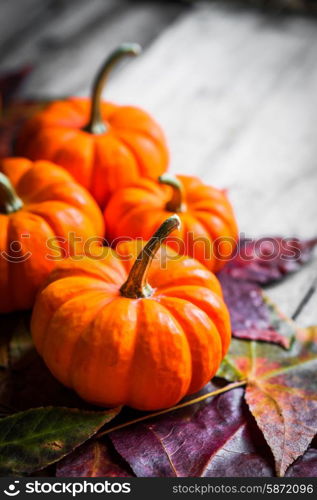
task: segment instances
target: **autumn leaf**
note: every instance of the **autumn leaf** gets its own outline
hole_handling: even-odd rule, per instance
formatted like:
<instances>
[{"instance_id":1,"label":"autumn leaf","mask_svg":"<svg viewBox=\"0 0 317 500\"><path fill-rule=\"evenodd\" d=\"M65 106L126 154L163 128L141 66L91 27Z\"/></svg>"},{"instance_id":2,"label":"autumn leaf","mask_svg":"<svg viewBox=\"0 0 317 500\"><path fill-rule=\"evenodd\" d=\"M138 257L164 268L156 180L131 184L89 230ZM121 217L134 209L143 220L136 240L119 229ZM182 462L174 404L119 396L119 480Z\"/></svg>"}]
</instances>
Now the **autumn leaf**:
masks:
<instances>
[{"instance_id":1,"label":"autumn leaf","mask_svg":"<svg viewBox=\"0 0 317 500\"><path fill-rule=\"evenodd\" d=\"M0 158L14 155L14 143L19 132L24 123L36 113L41 110L47 105L49 101L20 101L16 102L12 102L5 110L5 114L0 118Z\"/></svg>"},{"instance_id":2,"label":"autumn leaf","mask_svg":"<svg viewBox=\"0 0 317 500\"><path fill-rule=\"evenodd\" d=\"M104 443L93 440L93 441L86 443L59 462L56 468L56 477L132 477L133 473L119 455L115 451L109 442Z\"/></svg>"},{"instance_id":3,"label":"autumn leaf","mask_svg":"<svg viewBox=\"0 0 317 500\"><path fill-rule=\"evenodd\" d=\"M306 453L295 462L287 471L285 475L287 477L317 477L317 449L313 447L308 449Z\"/></svg>"},{"instance_id":4,"label":"autumn leaf","mask_svg":"<svg viewBox=\"0 0 317 500\"><path fill-rule=\"evenodd\" d=\"M306 240L300 240L296 238L266 237L258 239L241 239L237 251L237 256L228 262L222 272L236 279L244 281L249 281L263 285L281 280L286 275L300 269L302 265L308 262L312 257L314 248L317 244L317 238Z\"/></svg>"},{"instance_id":5,"label":"autumn leaf","mask_svg":"<svg viewBox=\"0 0 317 500\"><path fill-rule=\"evenodd\" d=\"M59 406L92 410L96 409L83 400L73 391L61 384L50 372L43 361L33 348L32 350L21 357L21 359L12 366L11 370L7 370L3 375L0 385L0 408L5 407L11 409L11 413L25 410L36 407L45 406Z\"/></svg>"},{"instance_id":6,"label":"autumn leaf","mask_svg":"<svg viewBox=\"0 0 317 500\"><path fill-rule=\"evenodd\" d=\"M118 409L107 410L106 412L88 412L75 409L47 407L30 410L18 413L0 420L0 475L31 473L57 461L95 434L98 429L117 415Z\"/></svg>"},{"instance_id":7,"label":"autumn leaf","mask_svg":"<svg viewBox=\"0 0 317 500\"><path fill-rule=\"evenodd\" d=\"M303 342L317 342L317 325L316 325L305 328L302 328L298 330L297 337L298 339Z\"/></svg>"},{"instance_id":8,"label":"autumn leaf","mask_svg":"<svg viewBox=\"0 0 317 500\"><path fill-rule=\"evenodd\" d=\"M252 475L263 476L273 476L273 458L246 405L243 398L243 390L238 388L205 401L157 418L121 429L110 433L109 435L116 449L129 464L136 475L140 477L247 477ZM202 392L212 391L212 385L208 384Z\"/></svg>"},{"instance_id":9,"label":"autumn leaf","mask_svg":"<svg viewBox=\"0 0 317 500\"><path fill-rule=\"evenodd\" d=\"M222 286L225 301L228 307L230 313L232 333L235 338L273 342L280 345L285 348L289 347L292 339L298 331L297 325L283 314L274 303L272 303L257 284L249 282L237 280L226 274L220 273L218 276Z\"/></svg>"},{"instance_id":10,"label":"autumn leaf","mask_svg":"<svg viewBox=\"0 0 317 500\"><path fill-rule=\"evenodd\" d=\"M4 108L8 107L9 104L24 81L29 74L32 68L29 66L25 66L16 71L0 75L0 87L1 107Z\"/></svg>"},{"instance_id":11,"label":"autumn leaf","mask_svg":"<svg viewBox=\"0 0 317 500\"><path fill-rule=\"evenodd\" d=\"M19 312L0 316L0 329L1 333L0 342L0 367L7 368L16 362L25 354L32 349L33 345L29 329L30 313L28 312Z\"/></svg>"},{"instance_id":12,"label":"autumn leaf","mask_svg":"<svg viewBox=\"0 0 317 500\"><path fill-rule=\"evenodd\" d=\"M275 345L251 341L233 340L228 354L221 365L218 375L230 381L247 380L245 399L255 419L274 455L277 475L283 476L288 467L305 452L317 431L317 343L295 342L290 351L284 350Z\"/></svg>"}]
</instances>

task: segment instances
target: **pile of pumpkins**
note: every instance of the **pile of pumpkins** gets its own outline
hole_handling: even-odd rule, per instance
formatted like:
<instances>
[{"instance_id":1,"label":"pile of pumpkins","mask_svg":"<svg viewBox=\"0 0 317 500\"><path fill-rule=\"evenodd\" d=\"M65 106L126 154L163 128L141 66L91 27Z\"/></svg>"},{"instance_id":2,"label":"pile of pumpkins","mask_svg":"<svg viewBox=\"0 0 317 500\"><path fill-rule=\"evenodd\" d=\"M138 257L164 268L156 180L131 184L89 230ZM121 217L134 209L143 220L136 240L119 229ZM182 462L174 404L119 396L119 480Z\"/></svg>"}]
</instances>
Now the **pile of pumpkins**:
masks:
<instances>
[{"instance_id":1,"label":"pile of pumpkins","mask_svg":"<svg viewBox=\"0 0 317 500\"><path fill-rule=\"evenodd\" d=\"M35 346L51 372L60 382L73 389L86 401L101 406L127 405L142 410L153 410L172 406L185 396L201 389L216 372L228 348L231 334L230 321L219 283L213 272L218 271L230 256L239 235L234 214L225 192L204 184L197 178L179 175L174 177L166 173L170 160L163 131L148 113L133 106L121 106L101 100L102 90L112 68L122 57L138 55L140 48L135 44L123 44L108 57L95 80L91 99L73 98L53 102L25 123L15 142L15 157L2 159L0 169L0 313L6 313L33 308L31 330ZM216 242L222 241L220 252ZM108 244L101 244L104 237Z\"/></svg>"}]
</instances>

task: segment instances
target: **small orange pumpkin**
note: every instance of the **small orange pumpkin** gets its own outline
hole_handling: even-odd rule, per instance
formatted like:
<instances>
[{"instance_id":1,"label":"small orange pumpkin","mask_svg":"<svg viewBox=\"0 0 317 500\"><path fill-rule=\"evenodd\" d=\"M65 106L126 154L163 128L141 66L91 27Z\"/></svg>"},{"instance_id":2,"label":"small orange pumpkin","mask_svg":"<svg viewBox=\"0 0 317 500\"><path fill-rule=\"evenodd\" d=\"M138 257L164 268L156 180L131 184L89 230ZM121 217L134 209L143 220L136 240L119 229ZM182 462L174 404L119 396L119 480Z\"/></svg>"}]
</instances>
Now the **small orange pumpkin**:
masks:
<instances>
[{"instance_id":1,"label":"small orange pumpkin","mask_svg":"<svg viewBox=\"0 0 317 500\"><path fill-rule=\"evenodd\" d=\"M137 241L123 242L118 246L118 253L108 247L102 250L106 253L101 260L86 257L81 261L66 260L52 273L46 286L39 294L34 308L31 325L32 335L36 348L55 377L65 385L75 390L84 399L100 406L115 406L123 404L142 410L151 410L169 407L175 404L186 395L198 391L216 372L229 344L231 332L229 316L217 278L196 260L179 256L172 250L164 246L160 248L162 241L180 224L179 217L175 215L166 220L138 254Z\"/></svg>"},{"instance_id":2,"label":"small orange pumpkin","mask_svg":"<svg viewBox=\"0 0 317 500\"><path fill-rule=\"evenodd\" d=\"M141 176L156 178L168 168L168 151L164 135L158 124L143 110L130 106L121 106L101 100L102 90L110 71L117 61L124 57L137 55L141 49L137 44L123 44L109 56L97 75L93 88L92 99L72 98L62 101L55 101L28 121L22 131L16 145L17 154L34 160L43 159L52 161L62 166L70 172L78 182L90 191L100 206L104 207L110 195L118 188L129 184Z\"/></svg>"},{"instance_id":3,"label":"small orange pumpkin","mask_svg":"<svg viewBox=\"0 0 317 500\"><path fill-rule=\"evenodd\" d=\"M127 237L148 239L158 225L172 213L178 213L182 223L181 229L176 232L167 240L167 244L181 255L188 255L197 259L213 272L219 271L231 256L238 238L238 229L233 210L225 192L214 187L205 185L197 177L183 176L174 177L168 174L164 174L159 179L159 183L146 179L141 179L132 186L120 190L113 195L105 210L105 216L107 231L106 235L109 242L115 243Z\"/></svg>"},{"instance_id":4,"label":"small orange pumpkin","mask_svg":"<svg viewBox=\"0 0 317 500\"><path fill-rule=\"evenodd\" d=\"M81 255L88 239L98 236L102 237L104 233L104 225L102 215L97 205L88 192L78 185L64 169L45 161L33 162L22 158L7 158L0 163L0 305L0 313L32 308L38 288L59 260L69 255Z\"/></svg>"}]
</instances>

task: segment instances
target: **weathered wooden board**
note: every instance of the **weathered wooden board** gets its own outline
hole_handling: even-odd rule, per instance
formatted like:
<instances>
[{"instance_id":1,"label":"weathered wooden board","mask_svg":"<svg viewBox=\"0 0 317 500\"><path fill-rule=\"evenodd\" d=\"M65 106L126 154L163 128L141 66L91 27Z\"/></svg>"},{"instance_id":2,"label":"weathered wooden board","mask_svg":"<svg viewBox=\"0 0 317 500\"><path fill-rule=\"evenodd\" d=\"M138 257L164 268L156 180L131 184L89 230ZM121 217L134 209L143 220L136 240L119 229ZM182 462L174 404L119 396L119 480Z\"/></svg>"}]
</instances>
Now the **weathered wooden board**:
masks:
<instances>
[{"instance_id":1,"label":"weathered wooden board","mask_svg":"<svg viewBox=\"0 0 317 500\"><path fill-rule=\"evenodd\" d=\"M133 2L126 0L77 0L70 0L69 3L64 1L59 9L44 16L43 21L38 19L36 25L23 36L23 43L13 44L12 49L8 48L1 58L1 67L6 69L29 63L34 64L34 70L24 90L24 95L41 97L66 95L77 92L84 88L88 88L96 71L108 53L121 42L128 41L136 41L145 46L157 36L185 7L175 2L165 4L163 9L161 2Z\"/></svg>"},{"instance_id":2,"label":"weathered wooden board","mask_svg":"<svg viewBox=\"0 0 317 500\"><path fill-rule=\"evenodd\" d=\"M41 28L26 33L24 44L13 46L2 60L2 66L20 64L28 59L38 64L23 92L29 96L56 96L70 93L83 94L89 91L91 76L108 50L123 40L139 41L149 47L139 59L126 64L124 70L116 71L105 92L108 98L124 103L134 103L151 110L165 128L172 153L171 170L200 175L207 181L228 189L238 215L241 231L249 236L268 234L295 235L303 237L315 236L317 232L317 167L317 142L315 138L317 127L317 28L315 20L294 17L273 19L260 12L234 9L207 2L187 9L175 3L164 2L78 1L74 16L67 15L66 7L45 19ZM316 261L268 292L287 314L291 314L317 274L317 267ZM302 325L317 323L317 293L298 318Z\"/></svg>"},{"instance_id":3,"label":"weathered wooden board","mask_svg":"<svg viewBox=\"0 0 317 500\"><path fill-rule=\"evenodd\" d=\"M317 143L314 137L317 129L317 65L317 31L315 22L306 19L290 18L273 23L261 13L244 11L238 12L208 5L202 5L166 30L148 50L144 57L131 65L114 79L108 89L108 97L124 102L128 99L150 109L160 120L168 134L172 153L172 170L201 175L207 181L228 189L237 212L241 230L249 236L268 234L296 235L308 238L317 234L317 205L316 201L317 181ZM269 292L287 314L291 314L317 274L317 268L315 260L300 273L292 277ZM303 326L317 322L316 293L299 318Z\"/></svg>"}]
</instances>

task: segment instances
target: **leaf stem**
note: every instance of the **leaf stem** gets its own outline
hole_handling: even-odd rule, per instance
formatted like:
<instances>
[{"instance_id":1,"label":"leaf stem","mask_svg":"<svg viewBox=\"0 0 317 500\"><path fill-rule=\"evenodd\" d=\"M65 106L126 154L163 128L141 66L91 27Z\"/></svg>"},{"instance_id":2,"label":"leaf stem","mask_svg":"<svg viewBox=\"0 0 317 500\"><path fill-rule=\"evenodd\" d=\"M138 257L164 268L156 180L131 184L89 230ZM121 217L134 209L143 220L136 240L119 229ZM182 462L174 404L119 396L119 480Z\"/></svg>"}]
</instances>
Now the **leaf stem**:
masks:
<instances>
[{"instance_id":1,"label":"leaf stem","mask_svg":"<svg viewBox=\"0 0 317 500\"><path fill-rule=\"evenodd\" d=\"M301 313L304 308L316 291L317 287L317 276L316 276L313 281L310 287L300 301L295 310L291 318L294 322L296 320Z\"/></svg>"},{"instance_id":2,"label":"leaf stem","mask_svg":"<svg viewBox=\"0 0 317 500\"><path fill-rule=\"evenodd\" d=\"M105 430L95 435L94 438L99 438L110 433L124 428L164 414L181 409L186 407L200 402L205 400L209 398L229 391L236 388L247 385L247 380L243 380L229 384L224 387L219 389L202 395L193 399L169 408L165 409L152 413L143 416Z\"/></svg>"}]
</instances>

